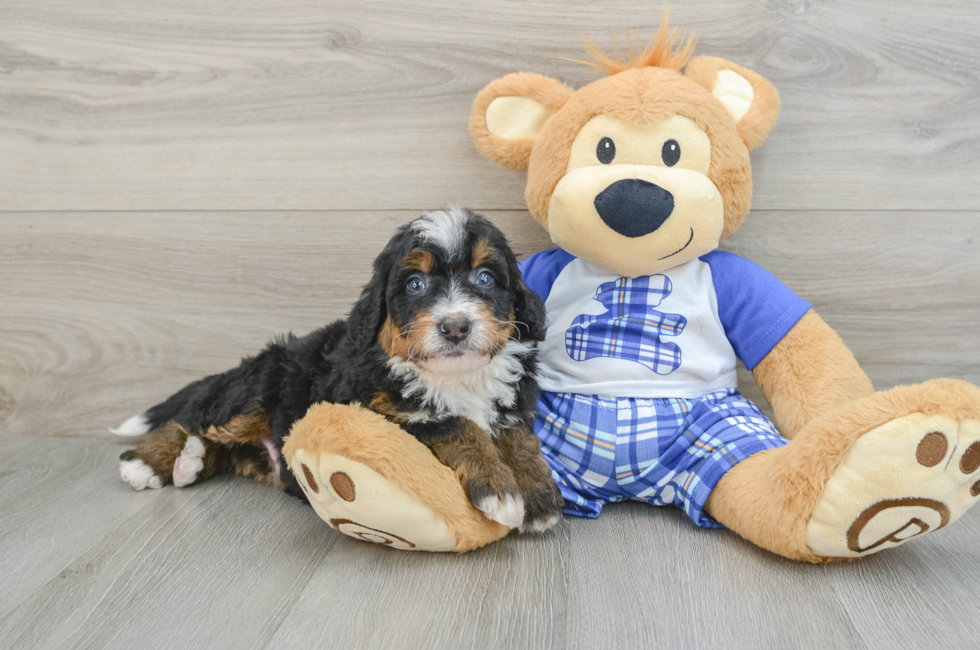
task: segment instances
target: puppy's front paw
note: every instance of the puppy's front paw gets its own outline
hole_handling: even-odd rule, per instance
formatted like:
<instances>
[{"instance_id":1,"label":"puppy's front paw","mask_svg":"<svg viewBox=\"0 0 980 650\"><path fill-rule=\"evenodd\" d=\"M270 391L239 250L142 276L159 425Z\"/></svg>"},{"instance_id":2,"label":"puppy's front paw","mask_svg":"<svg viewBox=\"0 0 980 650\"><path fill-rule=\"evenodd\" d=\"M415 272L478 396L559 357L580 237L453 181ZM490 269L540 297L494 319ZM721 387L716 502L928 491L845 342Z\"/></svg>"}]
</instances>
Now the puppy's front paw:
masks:
<instances>
[{"instance_id":1,"label":"puppy's front paw","mask_svg":"<svg viewBox=\"0 0 980 650\"><path fill-rule=\"evenodd\" d=\"M564 505L564 500L556 483L549 476L548 481L538 485L530 494L525 494L526 504L526 514L520 529L521 533L542 533L556 525L560 519Z\"/></svg>"},{"instance_id":2,"label":"puppy's front paw","mask_svg":"<svg viewBox=\"0 0 980 650\"><path fill-rule=\"evenodd\" d=\"M495 486L485 479L481 478L475 478L467 482L466 487L469 498L475 507L481 511L490 519L510 528L517 528L521 526L525 517L525 504L515 484L503 486Z\"/></svg>"}]
</instances>

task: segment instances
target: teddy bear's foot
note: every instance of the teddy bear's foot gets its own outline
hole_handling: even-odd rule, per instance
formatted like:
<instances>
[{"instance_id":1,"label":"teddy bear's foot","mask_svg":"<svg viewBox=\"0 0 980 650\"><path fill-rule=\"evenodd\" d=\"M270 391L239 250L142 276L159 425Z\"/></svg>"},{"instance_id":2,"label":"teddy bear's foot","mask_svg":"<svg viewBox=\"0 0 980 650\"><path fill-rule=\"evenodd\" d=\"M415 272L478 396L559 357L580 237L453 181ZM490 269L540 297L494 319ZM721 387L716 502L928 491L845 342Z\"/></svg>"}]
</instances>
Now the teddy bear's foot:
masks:
<instances>
[{"instance_id":1,"label":"teddy bear's foot","mask_svg":"<svg viewBox=\"0 0 980 650\"><path fill-rule=\"evenodd\" d=\"M296 450L289 463L306 496L319 516L334 529L354 538L381 544L404 550L451 551L455 549L456 541L445 521L410 495L394 486L378 473L367 466L336 454L316 453L301 448Z\"/></svg>"},{"instance_id":2,"label":"teddy bear's foot","mask_svg":"<svg viewBox=\"0 0 980 650\"><path fill-rule=\"evenodd\" d=\"M961 421L945 416L915 413L891 421L870 431L857 440L846 460L830 478L807 526L806 541L811 550L818 555L828 557L858 557L896 546L954 522L980 500L980 420L968 419Z\"/></svg>"},{"instance_id":3,"label":"teddy bear's foot","mask_svg":"<svg viewBox=\"0 0 980 650\"><path fill-rule=\"evenodd\" d=\"M334 529L351 537L403 550L463 552L477 548L507 535L509 528L489 520L469 502L462 486L452 470L438 462L429 449L399 427L375 413L359 407L324 403L313 406L302 419L295 423L283 447L283 456L317 514Z\"/></svg>"},{"instance_id":4,"label":"teddy bear's foot","mask_svg":"<svg viewBox=\"0 0 980 650\"><path fill-rule=\"evenodd\" d=\"M905 386L861 397L811 422L785 447L759 452L738 463L716 485L705 506L709 513L727 527L760 546L789 558L818 562L856 558L893 547L949 525L980 500L980 389L965 382L945 379Z\"/></svg>"}]
</instances>

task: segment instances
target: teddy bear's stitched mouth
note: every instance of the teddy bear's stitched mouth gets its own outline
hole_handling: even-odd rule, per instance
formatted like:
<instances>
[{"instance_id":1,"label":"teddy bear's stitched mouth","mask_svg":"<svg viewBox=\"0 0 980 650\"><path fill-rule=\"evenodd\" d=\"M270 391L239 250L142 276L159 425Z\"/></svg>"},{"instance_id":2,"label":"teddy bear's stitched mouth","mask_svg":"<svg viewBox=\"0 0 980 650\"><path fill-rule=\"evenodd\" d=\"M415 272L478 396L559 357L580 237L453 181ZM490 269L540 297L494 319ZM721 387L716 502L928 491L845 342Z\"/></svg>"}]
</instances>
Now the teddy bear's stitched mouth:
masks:
<instances>
[{"instance_id":1,"label":"teddy bear's stitched mouth","mask_svg":"<svg viewBox=\"0 0 980 650\"><path fill-rule=\"evenodd\" d=\"M692 242L694 237L694 231L691 227L689 240L681 248L674 252L664 257L658 258L658 262L668 258L678 254L687 248Z\"/></svg>"}]
</instances>

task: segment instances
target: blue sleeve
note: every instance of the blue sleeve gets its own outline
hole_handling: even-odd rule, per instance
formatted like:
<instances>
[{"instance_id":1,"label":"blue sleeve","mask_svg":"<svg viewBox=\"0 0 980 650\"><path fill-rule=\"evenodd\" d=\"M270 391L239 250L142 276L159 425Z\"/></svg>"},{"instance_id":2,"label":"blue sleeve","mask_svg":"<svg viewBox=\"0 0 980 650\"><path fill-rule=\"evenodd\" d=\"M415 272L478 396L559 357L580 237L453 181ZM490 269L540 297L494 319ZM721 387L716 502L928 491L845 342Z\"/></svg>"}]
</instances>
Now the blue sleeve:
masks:
<instances>
[{"instance_id":1,"label":"blue sleeve","mask_svg":"<svg viewBox=\"0 0 980 650\"><path fill-rule=\"evenodd\" d=\"M734 254L723 251L714 251L699 258L710 266L717 299L720 320L737 356L749 370L753 369L785 336L813 305L799 297L769 272L753 262Z\"/></svg>"},{"instance_id":2,"label":"blue sleeve","mask_svg":"<svg viewBox=\"0 0 980 650\"><path fill-rule=\"evenodd\" d=\"M542 301L547 301L552 287L556 279L561 272L575 257L562 249L556 248L538 252L518 263L524 283L540 297Z\"/></svg>"}]
</instances>

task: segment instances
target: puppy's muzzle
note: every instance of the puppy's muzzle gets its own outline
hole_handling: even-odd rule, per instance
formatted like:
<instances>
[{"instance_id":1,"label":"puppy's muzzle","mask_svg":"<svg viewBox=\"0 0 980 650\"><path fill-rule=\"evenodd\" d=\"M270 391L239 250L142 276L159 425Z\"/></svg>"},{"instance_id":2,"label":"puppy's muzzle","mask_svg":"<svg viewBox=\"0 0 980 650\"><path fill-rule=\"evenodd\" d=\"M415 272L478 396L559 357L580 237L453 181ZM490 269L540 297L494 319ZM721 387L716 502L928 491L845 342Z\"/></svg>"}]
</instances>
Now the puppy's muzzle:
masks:
<instances>
[{"instance_id":1,"label":"puppy's muzzle","mask_svg":"<svg viewBox=\"0 0 980 650\"><path fill-rule=\"evenodd\" d=\"M624 236L633 238L643 236L655 231L669 218L674 208L674 198L672 194L654 183L638 179L624 179L612 183L594 199L595 210L610 229Z\"/></svg>"},{"instance_id":2,"label":"puppy's muzzle","mask_svg":"<svg viewBox=\"0 0 980 650\"><path fill-rule=\"evenodd\" d=\"M452 314L438 323L440 333L445 339L452 343L457 344L462 342L469 334L472 328L472 322L467 318L456 314Z\"/></svg>"}]
</instances>

